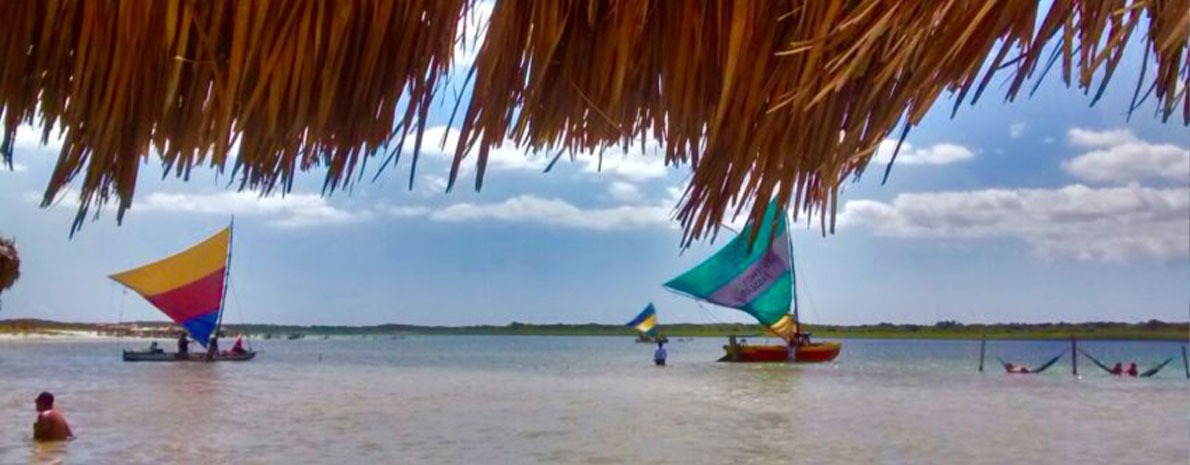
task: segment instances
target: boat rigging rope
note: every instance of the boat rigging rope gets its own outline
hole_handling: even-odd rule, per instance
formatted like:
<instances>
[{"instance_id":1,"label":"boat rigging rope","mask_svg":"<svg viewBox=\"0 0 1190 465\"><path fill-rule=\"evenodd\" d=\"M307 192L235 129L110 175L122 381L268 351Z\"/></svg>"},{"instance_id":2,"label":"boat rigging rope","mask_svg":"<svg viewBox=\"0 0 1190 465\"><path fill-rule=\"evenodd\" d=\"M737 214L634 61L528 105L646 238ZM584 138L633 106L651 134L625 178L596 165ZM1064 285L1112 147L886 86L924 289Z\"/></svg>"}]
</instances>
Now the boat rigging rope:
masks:
<instances>
[{"instance_id":1,"label":"boat rigging rope","mask_svg":"<svg viewBox=\"0 0 1190 465\"><path fill-rule=\"evenodd\" d=\"M242 307L238 298L238 293L234 284L229 278L228 281L228 291L231 295L236 308L236 316L239 321L241 325L247 324L242 315ZM248 349L251 350L251 344L249 341L245 341L245 344L248 345Z\"/></svg>"},{"instance_id":2,"label":"boat rigging rope","mask_svg":"<svg viewBox=\"0 0 1190 465\"><path fill-rule=\"evenodd\" d=\"M795 275L795 282L801 282L800 291L796 289L794 291L800 294L804 293L805 298L807 305L799 306L799 313L808 313L811 320L818 321L819 316L816 311L817 306L814 301L812 294L809 290L808 282L804 275ZM791 256L793 261L794 269L803 269L796 253ZM800 318L799 324L807 320L807 318ZM794 298L802 297L799 295Z\"/></svg>"},{"instance_id":3,"label":"boat rigging rope","mask_svg":"<svg viewBox=\"0 0 1190 465\"><path fill-rule=\"evenodd\" d=\"M118 326L122 326L123 322L123 317L127 293L127 288L122 288L117 320ZM117 327L117 332L116 334L118 339L124 339L123 331ZM109 284L109 303L110 301L111 291L116 284L113 282Z\"/></svg>"},{"instance_id":4,"label":"boat rigging rope","mask_svg":"<svg viewBox=\"0 0 1190 465\"><path fill-rule=\"evenodd\" d=\"M708 320L715 324L721 324L726 323L720 319L715 316L711 309L705 306L702 301L696 300L697 306L702 310L701 314L704 318L704 322Z\"/></svg>"}]
</instances>

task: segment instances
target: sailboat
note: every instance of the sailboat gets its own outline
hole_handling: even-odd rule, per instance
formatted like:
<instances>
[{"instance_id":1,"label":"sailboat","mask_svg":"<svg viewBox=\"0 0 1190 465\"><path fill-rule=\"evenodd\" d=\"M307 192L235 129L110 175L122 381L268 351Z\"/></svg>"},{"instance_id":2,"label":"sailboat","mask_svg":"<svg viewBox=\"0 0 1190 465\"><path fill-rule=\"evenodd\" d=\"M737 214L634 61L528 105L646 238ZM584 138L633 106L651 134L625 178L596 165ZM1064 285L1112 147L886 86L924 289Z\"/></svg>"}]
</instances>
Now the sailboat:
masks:
<instances>
[{"instance_id":1,"label":"sailboat","mask_svg":"<svg viewBox=\"0 0 1190 465\"><path fill-rule=\"evenodd\" d=\"M124 350L123 357L124 361L241 361L254 359L256 352L244 349L218 352L210 350L208 345L220 332L230 266L232 235L232 224L202 241L169 257L109 276L113 280L136 292L185 330L194 341L207 350L191 351L186 354L172 353L152 349L145 351Z\"/></svg>"},{"instance_id":2,"label":"sailboat","mask_svg":"<svg viewBox=\"0 0 1190 465\"><path fill-rule=\"evenodd\" d=\"M809 333L802 332L799 324L796 294L796 281L792 258L792 244L787 231L785 215L772 201L768 207L753 244L748 243L755 225L751 224L717 252L698 265L663 285L688 297L748 313L771 332L783 340L785 344L765 345L748 345L731 336L724 355L719 361L742 362L820 363L835 360L841 349L840 342L812 342Z\"/></svg>"},{"instance_id":3,"label":"sailboat","mask_svg":"<svg viewBox=\"0 0 1190 465\"><path fill-rule=\"evenodd\" d=\"M658 335L656 310L653 304L649 303L647 307L643 310L632 320L625 325L635 329L639 332L636 342L641 343L668 342L667 338L663 335Z\"/></svg>"}]
</instances>

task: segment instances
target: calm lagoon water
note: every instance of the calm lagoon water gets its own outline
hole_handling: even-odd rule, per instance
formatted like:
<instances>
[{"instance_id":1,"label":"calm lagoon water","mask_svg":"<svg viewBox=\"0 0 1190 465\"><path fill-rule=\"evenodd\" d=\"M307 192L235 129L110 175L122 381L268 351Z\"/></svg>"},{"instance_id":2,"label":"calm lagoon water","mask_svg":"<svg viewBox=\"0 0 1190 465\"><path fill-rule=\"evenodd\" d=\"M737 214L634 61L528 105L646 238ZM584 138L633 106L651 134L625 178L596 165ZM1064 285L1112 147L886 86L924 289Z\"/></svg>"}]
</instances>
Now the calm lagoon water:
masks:
<instances>
[{"instance_id":1,"label":"calm lagoon water","mask_svg":"<svg viewBox=\"0 0 1190 465\"><path fill-rule=\"evenodd\" d=\"M496 464L547 463L605 464L628 463L723 464L772 463L1002 464L1006 463L1185 464L1190 460L1190 394L1176 343L1087 342L1079 344L1106 362L1137 360L1143 369L1173 355L1178 358L1150 380L1111 378L1080 357L1080 378L1071 377L1069 356L1041 376L1004 376L993 355L1035 366L1069 346L1059 342L989 342L987 373L977 373L979 342L847 340L836 364L816 366L739 365L715 363L724 340L711 338L670 343L670 365L660 369L651 365L651 347L626 338L548 337L411 337L254 342L261 355L249 363L189 364L124 363L119 357L121 347L146 346L146 341L62 342L0 340L0 463L126 464L131 463L270 464L437 463ZM68 443L45 446L32 443L33 397L41 390L54 391L78 438Z\"/></svg>"}]
</instances>

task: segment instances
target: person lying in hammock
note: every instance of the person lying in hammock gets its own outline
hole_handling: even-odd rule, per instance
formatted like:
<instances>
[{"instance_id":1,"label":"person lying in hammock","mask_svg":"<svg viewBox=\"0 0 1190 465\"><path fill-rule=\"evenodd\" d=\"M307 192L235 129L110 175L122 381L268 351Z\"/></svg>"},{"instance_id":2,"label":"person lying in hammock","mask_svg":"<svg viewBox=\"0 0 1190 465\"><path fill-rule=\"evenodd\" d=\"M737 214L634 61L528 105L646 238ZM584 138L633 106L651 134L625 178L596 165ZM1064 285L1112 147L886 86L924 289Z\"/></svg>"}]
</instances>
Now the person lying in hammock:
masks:
<instances>
[{"instance_id":1,"label":"person lying in hammock","mask_svg":"<svg viewBox=\"0 0 1190 465\"><path fill-rule=\"evenodd\" d=\"M1031 369L1026 366L1005 361L997 356L997 358L1003 366L1007 373L1012 374L1038 374L1043 372L1057 362L1065 353L1064 351L1035 369Z\"/></svg>"},{"instance_id":2,"label":"person lying in hammock","mask_svg":"<svg viewBox=\"0 0 1190 465\"><path fill-rule=\"evenodd\" d=\"M1008 362L1010 363L1004 363L1004 367L1006 372L1010 373L1019 374L1030 374L1032 373L1027 367Z\"/></svg>"},{"instance_id":3,"label":"person lying in hammock","mask_svg":"<svg viewBox=\"0 0 1190 465\"><path fill-rule=\"evenodd\" d=\"M1113 367L1109 367L1104 363L1097 359L1086 351L1080 348L1079 351L1101 369L1114 376L1140 377L1145 378L1154 376L1174 359L1173 357L1168 358L1155 366L1143 372L1139 372L1136 362L1131 362L1126 370L1123 368L1122 363L1116 363Z\"/></svg>"}]
</instances>

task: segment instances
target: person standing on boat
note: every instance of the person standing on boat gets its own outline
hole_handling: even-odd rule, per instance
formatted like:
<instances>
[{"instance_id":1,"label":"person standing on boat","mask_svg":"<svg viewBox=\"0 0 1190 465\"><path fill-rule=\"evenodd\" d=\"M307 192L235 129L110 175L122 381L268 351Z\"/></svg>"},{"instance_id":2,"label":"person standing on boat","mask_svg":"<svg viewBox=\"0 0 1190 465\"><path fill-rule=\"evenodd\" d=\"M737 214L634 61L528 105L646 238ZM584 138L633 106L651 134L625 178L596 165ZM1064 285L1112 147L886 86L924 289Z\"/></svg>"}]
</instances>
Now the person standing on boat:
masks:
<instances>
[{"instance_id":1,"label":"person standing on boat","mask_svg":"<svg viewBox=\"0 0 1190 465\"><path fill-rule=\"evenodd\" d=\"M218 353L218 340L216 334L212 334L209 340L208 347L207 357L207 361L213 361Z\"/></svg>"},{"instance_id":2,"label":"person standing on boat","mask_svg":"<svg viewBox=\"0 0 1190 465\"><path fill-rule=\"evenodd\" d=\"M664 342L657 342L657 348L654 354L654 361L656 366L665 366L666 364L667 352L664 346Z\"/></svg>"},{"instance_id":3,"label":"person standing on boat","mask_svg":"<svg viewBox=\"0 0 1190 465\"><path fill-rule=\"evenodd\" d=\"M189 358L188 350L189 340L188 340L185 332L183 330L180 334L177 344L178 350L177 357L182 359Z\"/></svg>"},{"instance_id":4,"label":"person standing on boat","mask_svg":"<svg viewBox=\"0 0 1190 465\"><path fill-rule=\"evenodd\" d=\"M35 400L35 405L38 415L33 427L33 436L35 441L60 441L74 438L73 434L63 414L54 408L54 397L52 393L42 391Z\"/></svg>"}]
</instances>

